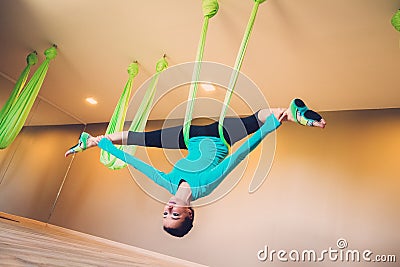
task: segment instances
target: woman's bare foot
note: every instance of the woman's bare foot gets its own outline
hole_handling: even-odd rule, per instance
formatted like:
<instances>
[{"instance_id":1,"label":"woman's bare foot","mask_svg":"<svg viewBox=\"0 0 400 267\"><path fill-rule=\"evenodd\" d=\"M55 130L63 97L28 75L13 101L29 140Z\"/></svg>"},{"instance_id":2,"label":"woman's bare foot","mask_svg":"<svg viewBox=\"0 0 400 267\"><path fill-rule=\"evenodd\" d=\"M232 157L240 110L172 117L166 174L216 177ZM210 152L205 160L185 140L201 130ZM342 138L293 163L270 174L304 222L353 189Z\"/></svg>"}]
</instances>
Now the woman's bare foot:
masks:
<instances>
[{"instance_id":1,"label":"woman's bare foot","mask_svg":"<svg viewBox=\"0 0 400 267\"><path fill-rule=\"evenodd\" d=\"M285 114L286 109L282 108L273 108L269 109L263 109L259 110L258 115L258 119L263 123L265 123L267 117L271 115L271 114L274 115L277 120L280 121L280 122L285 120Z\"/></svg>"},{"instance_id":2,"label":"woman's bare foot","mask_svg":"<svg viewBox=\"0 0 400 267\"><path fill-rule=\"evenodd\" d=\"M266 116L268 113L272 113L275 116L277 120L281 122L286 120L286 113L285 115L286 109L282 108L271 108L269 111L265 109L265 110L260 111L266 113L261 116L268 117Z\"/></svg>"},{"instance_id":3,"label":"woman's bare foot","mask_svg":"<svg viewBox=\"0 0 400 267\"><path fill-rule=\"evenodd\" d=\"M100 140L106 136L104 135L99 135L101 136L97 136L95 137L91 136L88 140L88 148L92 147L97 146Z\"/></svg>"}]
</instances>

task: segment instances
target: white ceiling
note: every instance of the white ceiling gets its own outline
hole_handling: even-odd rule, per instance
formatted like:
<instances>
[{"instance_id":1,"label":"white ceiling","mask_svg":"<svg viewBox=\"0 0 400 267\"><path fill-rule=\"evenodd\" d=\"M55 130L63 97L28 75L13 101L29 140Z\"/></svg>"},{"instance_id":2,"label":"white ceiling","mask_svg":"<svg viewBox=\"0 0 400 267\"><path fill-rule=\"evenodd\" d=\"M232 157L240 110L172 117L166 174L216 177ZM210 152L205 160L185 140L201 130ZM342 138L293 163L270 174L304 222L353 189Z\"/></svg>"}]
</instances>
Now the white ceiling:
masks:
<instances>
[{"instance_id":1,"label":"white ceiling","mask_svg":"<svg viewBox=\"0 0 400 267\"><path fill-rule=\"evenodd\" d=\"M43 61L43 51L54 43L58 46L59 55L51 64L48 74L41 90L33 124L56 124L104 122L109 120L128 77L126 69L132 60L137 60L141 66L133 87L134 93L154 72L156 61L165 53L171 67L194 60L203 20L200 0L155 0L149 1L127 0L102 1L94 0L0 0L0 98L0 105L5 102L12 89L11 83L16 80L24 67L27 54L36 49ZM310 106L320 111L391 108L400 108L400 34L390 25L390 19L400 6L400 0L269 0L260 5L256 21L242 68L242 72L257 85L271 106L287 106L292 97L303 97ZM254 0L219 0L220 10L210 22L204 56L204 60L226 65L233 66ZM178 106L183 105L187 95L186 88L165 95L150 115L150 119L165 119ZM257 92L242 87L244 101L253 109L260 97ZM218 111L200 103L196 107L196 115L201 116L217 115ZM247 113L249 107L242 109L240 100L231 104L237 113ZM100 103L96 106L89 106L83 99L93 95ZM205 97L223 99L223 89ZM166 81L175 79L174 75L166 73L159 79Z\"/></svg>"}]
</instances>

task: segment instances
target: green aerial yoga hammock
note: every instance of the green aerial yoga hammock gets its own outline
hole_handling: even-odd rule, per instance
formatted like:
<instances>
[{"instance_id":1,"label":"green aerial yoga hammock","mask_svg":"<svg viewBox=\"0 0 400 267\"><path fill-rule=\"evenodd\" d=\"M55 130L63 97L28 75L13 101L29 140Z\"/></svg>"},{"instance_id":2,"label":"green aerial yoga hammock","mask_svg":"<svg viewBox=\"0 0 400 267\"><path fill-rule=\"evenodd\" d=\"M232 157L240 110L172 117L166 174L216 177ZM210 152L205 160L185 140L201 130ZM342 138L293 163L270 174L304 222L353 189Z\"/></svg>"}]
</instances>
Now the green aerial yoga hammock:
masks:
<instances>
[{"instance_id":1,"label":"green aerial yoga hammock","mask_svg":"<svg viewBox=\"0 0 400 267\"><path fill-rule=\"evenodd\" d=\"M21 74L10 97L0 112L0 149L4 149L12 143L23 127L42 85L48 69L50 61L56 57L57 53L56 47L55 45L44 52L46 58L42 64L37 69L25 87L25 84L32 65L36 64L38 60L36 52L29 54L27 58L27 65Z\"/></svg>"},{"instance_id":2,"label":"green aerial yoga hammock","mask_svg":"<svg viewBox=\"0 0 400 267\"><path fill-rule=\"evenodd\" d=\"M220 115L218 128L219 130L219 134L221 139L228 148L230 147L224 136L223 131L223 124L230 101L240 72L241 67L245 54L248 43L255 20L259 5L267 0L253 0L255 1L249 21L244 35L242 41L236 60L232 74L230 80L226 94L223 108Z\"/></svg>"},{"instance_id":3,"label":"green aerial yoga hammock","mask_svg":"<svg viewBox=\"0 0 400 267\"><path fill-rule=\"evenodd\" d=\"M3 118L13 105L20 94L25 84L29 74L32 66L36 64L38 61L37 52L35 51L28 55L26 59L27 63L27 65L22 72L20 76L15 85L11 95L6 103L3 107L0 112L0 118Z\"/></svg>"},{"instance_id":4,"label":"green aerial yoga hammock","mask_svg":"<svg viewBox=\"0 0 400 267\"><path fill-rule=\"evenodd\" d=\"M399 31L400 31L400 8L393 16L391 20L391 23L396 30Z\"/></svg>"},{"instance_id":5,"label":"green aerial yoga hammock","mask_svg":"<svg viewBox=\"0 0 400 267\"><path fill-rule=\"evenodd\" d=\"M153 77L150 84L130 126L129 131L133 131L140 132L144 131L154 98L157 84L160 73L168 67L168 65L165 56L156 63L156 73ZM133 80L138 73L138 64L134 61L128 68L129 77L122 94L115 109L106 131L107 134L123 131L123 129L132 88ZM104 165L110 169L115 170L121 169L127 166L127 164L104 150L101 150L100 160ZM136 152L136 146L119 146L119 148L132 155Z\"/></svg>"},{"instance_id":6,"label":"green aerial yoga hammock","mask_svg":"<svg viewBox=\"0 0 400 267\"><path fill-rule=\"evenodd\" d=\"M198 87L198 83L200 72L201 67L201 63L203 58L205 43L208 27L209 19L213 17L218 11L219 7L217 0L203 0L202 4L203 14L204 17L202 30L197 52L196 59L192 76L192 82L190 86L189 94L188 99L185 116L183 127L183 133L184 139L186 146L188 146L189 140L189 134L192 117L195 98Z\"/></svg>"},{"instance_id":7,"label":"green aerial yoga hammock","mask_svg":"<svg viewBox=\"0 0 400 267\"><path fill-rule=\"evenodd\" d=\"M205 40L208 24L208 19L214 16L217 12L218 8L218 4L217 0L203 0L203 8L204 20L202 32L198 48L192 79L192 83L190 89L187 106L185 117L183 134L186 146L188 146L189 139L190 125L192 119L193 107L197 90L202 58L205 44ZM228 148L230 147L223 134L223 122L237 81L248 43L252 29L254 25L257 12L260 4L267 0L253 0L255 1L253 9L237 56L233 72L232 72L224 102L224 105L219 118L219 134L222 141Z\"/></svg>"}]
</instances>

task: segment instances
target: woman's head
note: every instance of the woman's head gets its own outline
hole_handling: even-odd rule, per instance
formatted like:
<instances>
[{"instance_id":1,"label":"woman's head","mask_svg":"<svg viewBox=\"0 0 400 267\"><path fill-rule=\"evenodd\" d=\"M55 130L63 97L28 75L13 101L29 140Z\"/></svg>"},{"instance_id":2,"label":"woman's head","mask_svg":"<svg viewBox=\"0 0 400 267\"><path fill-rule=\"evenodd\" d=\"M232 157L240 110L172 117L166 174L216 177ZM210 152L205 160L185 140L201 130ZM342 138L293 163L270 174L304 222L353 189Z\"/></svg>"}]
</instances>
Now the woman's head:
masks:
<instances>
[{"instance_id":1,"label":"woman's head","mask_svg":"<svg viewBox=\"0 0 400 267\"><path fill-rule=\"evenodd\" d=\"M185 203L179 199L175 198L171 198L168 203L164 206L163 215L163 227L165 231L174 236L178 237L182 237L188 233L193 227L194 213L193 209Z\"/></svg>"}]
</instances>

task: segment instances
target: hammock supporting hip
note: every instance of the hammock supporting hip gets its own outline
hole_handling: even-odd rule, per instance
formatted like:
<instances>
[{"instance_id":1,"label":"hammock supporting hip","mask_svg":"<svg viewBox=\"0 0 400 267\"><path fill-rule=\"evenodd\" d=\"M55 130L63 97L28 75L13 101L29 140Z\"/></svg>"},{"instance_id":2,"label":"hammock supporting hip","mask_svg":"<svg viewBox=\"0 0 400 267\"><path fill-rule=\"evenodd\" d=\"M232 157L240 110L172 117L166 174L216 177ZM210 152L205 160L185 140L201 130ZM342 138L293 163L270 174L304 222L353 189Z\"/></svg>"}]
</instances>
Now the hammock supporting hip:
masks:
<instances>
[{"instance_id":1,"label":"hammock supporting hip","mask_svg":"<svg viewBox=\"0 0 400 267\"><path fill-rule=\"evenodd\" d=\"M32 65L36 64L38 60L36 52L29 54L27 58L27 65L18 79L11 95L6 103L3 107L0 113L0 149L3 149L10 145L15 139L23 127L33 105L40 90L48 70L50 61L56 57L57 53L56 47L55 45L44 52L46 58L42 64L37 69L25 87L25 85Z\"/></svg>"},{"instance_id":2,"label":"hammock supporting hip","mask_svg":"<svg viewBox=\"0 0 400 267\"><path fill-rule=\"evenodd\" d=\"M198 86L198 82L200 74L201 65L205 43L205 38L208 25L208 19L216 14L218 8L218 4L216 0L203 0L203 5L204 21L202 33L200 40L194 69L192 77L192 83L190 89L186 111L185 117L183 134L186 146L188 146L189 138L190 126L192 118L194 102ZM219 120L219 134L221 139L228 148L230 147L223 134L223 122L237 81L240 70L245 54L247 46L255 20L259 5L267 0L254 0L254 6L241 44L230 80ZM210 10L215 10L211 13L206 13Z\"/></svg>"},{"instance_id":3,"label":"hammock supporting hip","mask_svg":"<svg viewBox=\"0 0 400 267\"><path fill-rule=\"evenodd\" d=\"M137 111L129 129L129 131L134 131L139 132L144 131L154 98L158 79L161 72L168 67L168 65L165 56L157 62L156 69L156 73L153 77L149 86L146 91L145 95ZM106 131L106 134L109 134L123 131L126 114L129 103L132 87L134 77L138 74L138 65L135 61L128 68L129 77L122 94L115 109ZM115 170L122 169L128 165L105 150L101 150L100 160L104 165L110 169ZM136 152L136 146L121 146L119 148L132 155Z\"/></svg>"}]
</instances>

